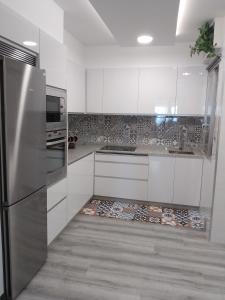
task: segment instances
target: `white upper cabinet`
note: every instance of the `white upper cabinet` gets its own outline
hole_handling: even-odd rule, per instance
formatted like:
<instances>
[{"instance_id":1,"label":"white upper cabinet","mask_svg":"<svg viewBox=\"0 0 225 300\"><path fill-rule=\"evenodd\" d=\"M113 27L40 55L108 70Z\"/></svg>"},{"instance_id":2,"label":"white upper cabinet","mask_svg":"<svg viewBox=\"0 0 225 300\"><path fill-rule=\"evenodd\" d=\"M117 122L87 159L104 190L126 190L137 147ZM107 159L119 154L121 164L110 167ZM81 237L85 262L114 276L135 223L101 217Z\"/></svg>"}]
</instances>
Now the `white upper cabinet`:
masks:
<instances>
[{"instance_id":1,"label":"white upper cabinet","mask_svg":"<svg viewBox=\"0 0 225 300\"><path fill-rule=\"evenodd\" d=\"M66 77L67 99L67 111L70 112L77 112L81 113L85 112L86 108L85 107L85 70L83 66L79 65L74 62L70 60L67 60L66 65Z\"/></svg>"},{"instance_id":2,"label":"white upper cabinet","mask_svg":"<svg viewBox=\"0 0 225 300\"><path fill-rule=\"evenodd\" d=\"M193 159L189 158L180 158L176 157L175 167L174 190L174 198L173 202L176 204L196 206L200 206L201 190L202 174L203 160L194 158Z\"/></svg>"},{"instance_id":3,"label":"white upper cabinet","mask_svg":"<svg viewBox=\"0 0 225 300\"><path fill-rule=\"evenodd\" d=\"M148 200L152 202L171 203L173 202L173 186L174 180L175 162L175 158L170 157L156 156L150 156L149 159L149 183Z\"/></svg>"},{"instance_id":4,"label":"white upper cabinet","mask_svg":"<svg viewBox=\"0 0 225 300\"><path fill-rule=\"evenodd\" d=\"M205 107L207 84L207 72L204 66L178 66L154 66L152 67L138 69L134 68L124 68L92 69L87 70L86 83L86 90L87 112L92 113L114 113L157 114L171 115L175 114L182 115L204 115Z\"/></svg>"},{"instance_id":5,"label":"white upper cabinet","mask_svg":"<svg viewBox=\"0 0 225 300\"><path fill-rule=\"evenodd\" d=\"M178 67L177 93L176 102L176 113L180 115L204 115L205 111L206 94L207 86L207 72L204 66L186 66L182 67Z\"/></svg>"},{"instance_id":6,"label":"white upper cabinet","mask_svg":"<svg viewBox=\"0 0 225 300\"><path fill-rule=\"evenodd\" d=\"M104 69L104 80L103 103L103 113L137 113L138 99L138 77L139 73L138 69L130 68L130 69L127 68L123 69Z\"/></svg>"},{"instance_id":7,"label":"white upper cabinet","mask_svg":"<svg viewBox=\"0 0 225 300\"><path fill-rule=\"evenodd\" d=\"M39 29L28 21L13 11L2 4L0 4L0 36L1 36L24 47L29 49L38 53L39 51ZM27 46L22 43L25 41L31 41L36 43L36 46L30 47L32 46Z\"/></svg>"},{"instance_id":8,"label":"white upper cabinet","mask_svg":"<svg viewBox=\"0 0 225 300\"><path fill-rule=\"evenodd\" d=\"M49 85L65 89L66 87L65 72L66 74L66 59L65 46L53 38L42 31L40 31L40 68L45 69L46 71L46 84Z\"/></svg>"},{"instance_id":9,"label":"white upper cabinet","mask_svg":"<svg viewBox=\"0 0 225 300\"><path fill-rule=\"evenodd\" d=\"M177 67L170 66L166 67L151 67L140 70L139 87L139 99L138 112L145 114L173 114L175 111L176 89L177 71Z\"/></svg>"},{"instance_id":10,"label":"white upper cabinet","mask_svg":"<svg viewBox=\"0 0 225 300\"><path fill-rule=\"evenodd\" d=\"M101 69L88 69L86 73L86 86L87 112L90 113L102 113L103 105L103 70Z\"/></svg>"}]
</instances>

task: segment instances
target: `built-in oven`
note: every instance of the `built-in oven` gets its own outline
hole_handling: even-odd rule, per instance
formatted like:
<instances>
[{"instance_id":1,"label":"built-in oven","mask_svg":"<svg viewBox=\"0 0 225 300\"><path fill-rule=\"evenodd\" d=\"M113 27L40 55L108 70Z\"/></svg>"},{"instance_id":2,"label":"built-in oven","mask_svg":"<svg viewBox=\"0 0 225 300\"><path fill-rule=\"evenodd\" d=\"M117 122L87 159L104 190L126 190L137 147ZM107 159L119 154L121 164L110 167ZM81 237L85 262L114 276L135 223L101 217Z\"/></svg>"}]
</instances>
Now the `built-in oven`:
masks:
<instances>
[{"instance_id":1,"label":"built-in oven","mask_svg":"<svg viewBox=\"0 0 225 300\"><path fill-rule=\"evenodd\" d=\"M46 116L47 128L48 132L50 130L63 129L67 127L66 100L66 91L64 90L49 86L47 86L46 91Z\"/></svg>"},{"instance_id":2,"label":"built-in oven","mask_svg":"<svg viewBox=\"0 0 225 300\"><path fill-rule=\"evenodd\" d=\"M48 185L51 185L62 179L66 177L67 173L67 132L65 128L59 130L47 131L47 181Z\"/></svg>"}]
</instances>

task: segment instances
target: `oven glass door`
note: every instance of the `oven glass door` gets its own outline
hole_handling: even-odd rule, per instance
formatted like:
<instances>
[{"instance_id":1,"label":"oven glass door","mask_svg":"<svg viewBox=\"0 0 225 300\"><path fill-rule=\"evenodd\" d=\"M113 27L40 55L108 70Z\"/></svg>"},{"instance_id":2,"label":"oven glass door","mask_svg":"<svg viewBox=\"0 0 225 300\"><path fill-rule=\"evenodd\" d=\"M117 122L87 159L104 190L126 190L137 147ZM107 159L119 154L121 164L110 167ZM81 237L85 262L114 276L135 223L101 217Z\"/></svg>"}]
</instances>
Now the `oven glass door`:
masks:
<instances>
[{"instance_id":1,"label":"oven glass door","mask_svg":"<svg viewBox=\"0 0 225 300\"><path fill-rule=\"evenodd\" d=\"M46 120L48 123L53 122L60 122L61 120L61 98L59 97L47 95L46 98Z\"/></svg>"},{"instance_id":2,"label":"oven glass door","mask_svg":"<svg viewBox=\"0 0 225 300\"><path fill-rule=\"evenodd\" d=\"M47 143L47 172L48 174L52 174L65 167L66 163L66 144L65 140L61 141L51 141Z\"/></svg>"}]
</instances>

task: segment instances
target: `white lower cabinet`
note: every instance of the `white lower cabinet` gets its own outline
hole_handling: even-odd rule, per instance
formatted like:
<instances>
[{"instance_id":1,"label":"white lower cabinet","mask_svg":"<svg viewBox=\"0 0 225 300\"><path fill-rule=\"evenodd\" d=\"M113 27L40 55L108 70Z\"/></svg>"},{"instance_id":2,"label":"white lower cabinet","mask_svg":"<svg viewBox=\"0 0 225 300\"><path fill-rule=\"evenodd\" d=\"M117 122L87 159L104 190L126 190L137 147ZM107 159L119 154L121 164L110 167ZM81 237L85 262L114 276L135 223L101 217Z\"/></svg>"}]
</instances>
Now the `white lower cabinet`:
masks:
<instances>
[{"instance_id":1,"label":"white lower cabinet","mask_svg":"<svg viewBox=\"0 0 225 300\"><path fill-rule=\"evenodd\" d=\"M174 190L174 198L173 202L178 204L196 206L200 206L201 190L203 159L180 158L176 157L175 167Z\"/></svg>"},{"instance_id":2,"label":"white lower cabinet","mask_svg":"<svg viewBox=\"0 0 225 300\"><path fill-rule=\"evenodd\" d=\"M150 156L149 159L149 183L148 200L152 202L171 203L173 202L173 186L174 180L175 162L175 158L159 156Z\"/></svg>"},{"instance_id":3,"label":"white lower cabinet","mask_svg":"<svg viewBox=\"0 0 225 300\"><path fill-rule=\"evenodd\" d=\"M93 153L73 163L68 166L68 190L67 213L67 221L71 220L80 210L93 195L94 177L94 155Z\"/></svg>"},{"instance_id":4,"label":"white lower cabinet","mask_svg":"<svg viewBox=\"0 0 225 300\"><path fill-rule=\"evenodd\" d=\"M179 157L156 157L150 156L149 161L149 185L148 200L154 202L171 203L183 205L198 206L200 205L201 193L202 171L203 159L199 158Z\"/></svg>"},{"instance_id":5,"label":"white lower cabinet","mask_svg":"<svg viewBox=\"0 0 225 300\"><path fill-rule=\"evenodd\" d=\"M55 238L63 229L66 226L67 222L67 178L66 178L59 181L47 189L47 209L48 213L47 214L48 244L50 244Z\"/></svg>"},{"instance_id":6,"label":"white lower cabinet","mask_svg":"<svg viewBox=\"0 0 225 300\"><path fill-rule=\"evenodd\" d=\"M142 181L132 180L120 178L113 178L95 177L95 194L101 196L105 196L123 198L127 199L142 200L147 200L147 181Z\"/></svg>"},{"instance_id":7,"label":"white lower cabinet","mask_svg":"<svg viewBox=\"0 0 225 300\"><path fill-rule=\"evenodd\" d=\"M54 206L58 203L64 198L67 196L67 178L66 178L59 181L55 184L49 187L48 186L47 193L47 209L48 211Z\"/></svg>"},{"instance_id":8,"label":"white lower cabinet","mask_svg":"<svg viewBox=\"0 0 225 300\"><path fill-rule=\"evenodd\" d=\"M95 185L94 194L100 196L105 196L123 198L139 200L147 200L148 186L148 156L140 156L112 154L95 154Z\"/></svg>"},{"instance_id":9,"label":"white lower cabinet","mask_svg":"<svg viewBox=\"0 0 225 300\"><path fill-rule=\"evenodd\" d=\"M54 240L59 233L63 230L67 223L66 213L67 208L66 199L65 197L64 199L48 212L47 218L48 234L48 245Z\"/></svg>"}]
</instances>

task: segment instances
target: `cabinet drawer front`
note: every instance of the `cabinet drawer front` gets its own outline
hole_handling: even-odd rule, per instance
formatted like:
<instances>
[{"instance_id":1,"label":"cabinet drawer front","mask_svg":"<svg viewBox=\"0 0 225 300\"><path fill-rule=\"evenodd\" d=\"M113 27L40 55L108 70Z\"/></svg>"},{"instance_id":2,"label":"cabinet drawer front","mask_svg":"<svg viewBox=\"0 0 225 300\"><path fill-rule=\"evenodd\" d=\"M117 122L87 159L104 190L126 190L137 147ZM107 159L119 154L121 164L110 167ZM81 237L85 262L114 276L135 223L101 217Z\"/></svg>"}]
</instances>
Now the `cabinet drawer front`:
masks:
<instances>
[{"instance_id":1,"label":"cabinet drawer front","mask_svg":"<svg viewBox=\"0 0 225 300\"><path fill-rule=\"evenodd\" d=\"M145 181L138 181L126 179L108 178L99 177L95 177L95 195L103 196L116 197L129 199L142 200L147 200L147 182Z\"/></svg>"},{"instance_id":2,"label":"cabinet drawer front","mask_svg":"<svg viewBox=\"0 0 225 300\"><path fill-rule=\"evenodd\" d=\"M48 186L47 193L47 210L49 210L60 201L67 196L67 180L66 178L62 180L61 180L55 184L49 187Z\"/></svg>"},{"instance_id":3,"label":"cabinet drawer front","mask_svg":"<svg viewBox=\"0 0 225 300\"><path fill-rule=\"evenodd\" d=\"M109 154L102 154L96 153L95 157L95 161L102 161L117 162L121 162L135 164L144 164L148 165L148 156L131 155L127 155Z\"/></svg>"},{"instance_id":4,"label":"cabinet drawer front","mask_svg":"<svg viewBox=\"0 0 225 300\"><path fill-rule=\"evenodd\" d=\"M50 211L49 211L47 216L48 230L48 244L50 244L61 231L62 231L66 224L66 199L65 199L61 202L55 207Z\"/></svg>"},{"instance_id":5,"label":"cabinet drawer front","mask_svg":"<svg viewBox=\"0 0 225 300\"><path fill-rule=\"evenodd\" d=\"M90 176L94 174L94 166L93 168L94 162L94 154L92 154L85 157L73 163L68 166L68 177L71 175L90 175Z\"/></svg>"},{"instance_id":6,"label":"cabinet drawer front","mask_svg":"<svg viewBox=\"0 0 225 300\"><path fill-rule=\"evenodd\" d=\"M123 178L139 179L146 180L148 179L148 167L147 165L127 164L122 163L100 162L96 162L95 167L95 175L100 176L105 176Z\"/></svg>"}]
</instances>

